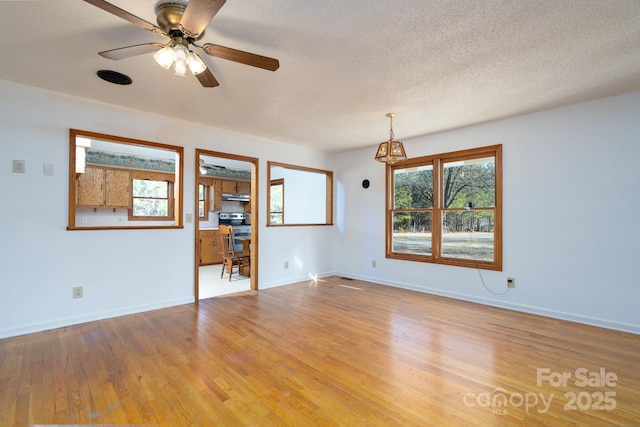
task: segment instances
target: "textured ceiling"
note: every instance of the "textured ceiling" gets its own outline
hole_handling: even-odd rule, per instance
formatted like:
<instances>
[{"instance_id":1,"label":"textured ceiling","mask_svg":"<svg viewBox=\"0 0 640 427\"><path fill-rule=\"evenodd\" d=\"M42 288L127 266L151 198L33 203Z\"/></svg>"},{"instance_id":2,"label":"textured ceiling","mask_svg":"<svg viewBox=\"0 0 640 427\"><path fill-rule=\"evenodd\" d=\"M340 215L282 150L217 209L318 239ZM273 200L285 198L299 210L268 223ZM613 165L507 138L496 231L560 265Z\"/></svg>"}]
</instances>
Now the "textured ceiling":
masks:
<instances>
[{"instance_id":1,"label":"textured ceiling","mask_svg":"<svg viewBox=\"0 0 640 427\"><path fill-rule=\"evenodd\" d=\"M374 145L388 138L387 112L395 111L394 128L397 140L627 92L640 90L640 0L388 0L263 1L229 0L211 22L202 41L278 58L281 66L275 73L207 56L205 60L221 85L216 88L203 89L195 77L178 77L157 65L150 54L116 61L99 57L99 51L165 39L154 35L81 0L54 0L46 1L0 1L3 23L0 29L0 79L7 80L200 123L228 130L334 152ZM114 4L154 24L154 0L112 0ZM95 77L98 69L113 69L133 78L132 86L115 86Z\"/></svg>"}]
</instances>

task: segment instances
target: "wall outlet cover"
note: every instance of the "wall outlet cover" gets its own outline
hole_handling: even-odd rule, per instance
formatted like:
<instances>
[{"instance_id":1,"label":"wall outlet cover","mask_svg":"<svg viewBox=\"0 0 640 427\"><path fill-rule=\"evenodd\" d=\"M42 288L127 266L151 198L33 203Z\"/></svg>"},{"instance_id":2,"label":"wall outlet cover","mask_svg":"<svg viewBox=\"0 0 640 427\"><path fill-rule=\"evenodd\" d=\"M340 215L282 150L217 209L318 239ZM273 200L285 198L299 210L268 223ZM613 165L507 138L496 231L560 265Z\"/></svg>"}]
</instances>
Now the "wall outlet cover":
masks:
<instances>
[{"instance_id":1,"label":"wall outlet cover","mask_svg":"<svg viewBox=\"0 0 640 427\"><path fill-rule=\"evenodd\" d=\"M25 161L23 160L13 160L13 172L16 173L25 173L26 167Z\"/></svg>"}]
</instances>

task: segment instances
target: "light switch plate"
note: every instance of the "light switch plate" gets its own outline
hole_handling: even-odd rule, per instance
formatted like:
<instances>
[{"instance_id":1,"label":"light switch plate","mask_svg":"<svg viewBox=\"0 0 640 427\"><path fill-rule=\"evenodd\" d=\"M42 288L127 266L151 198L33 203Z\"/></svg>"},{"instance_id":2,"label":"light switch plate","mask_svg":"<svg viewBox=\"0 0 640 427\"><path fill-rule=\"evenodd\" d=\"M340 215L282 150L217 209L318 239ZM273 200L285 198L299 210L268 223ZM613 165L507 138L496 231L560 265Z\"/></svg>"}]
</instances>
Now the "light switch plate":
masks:
<instances>
[{"instance_id":1,"label":"light switch plate","mask_svg":"<svg viewBox=\"0 0 640 427\"><path fill-rule=\"evenodd\" d=\"M26 166L24 160L13 160L13 172L16 173L25 173Z\"/></svg>"},{"instance_id":2,"label":"light switch plate","mask_svg":"<svg viewBox=\"0 0 640 427\"><path fill-rule=\"evenodd\" d=\"M43 174L46 175L54 175L54 165L51 163L44 163L43 166Z\"/></svg>"}]
</instances>

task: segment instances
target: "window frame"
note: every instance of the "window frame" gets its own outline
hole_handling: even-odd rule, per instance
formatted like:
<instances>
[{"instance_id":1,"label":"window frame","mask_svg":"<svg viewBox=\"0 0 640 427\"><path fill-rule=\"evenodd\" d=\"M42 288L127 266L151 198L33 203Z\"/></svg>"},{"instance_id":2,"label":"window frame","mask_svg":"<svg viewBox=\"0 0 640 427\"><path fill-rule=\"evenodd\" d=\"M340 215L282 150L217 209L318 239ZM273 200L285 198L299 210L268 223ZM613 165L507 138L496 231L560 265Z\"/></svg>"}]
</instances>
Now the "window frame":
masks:
<instances>
[{"instance_id":1,"label":"window frame","mask_svg":"<svg viewBox=\"0 0 640 427\"><path fill-rule=\"evenodd\" d=\"M269 193L271 198L271 189L276 186L282 186L281 197L282 198L281 203L282 211L275 211L271 210L271 201L269 204L269 214L270 222L274 225L284 225L284 213L285 193L284 178L279 178L277 179L270 180ZM271 222L271 217L273 214L278 214L282 220L278 223Z\"/></svg>"},{"instance_id":2,"label":"window frame","mask_svg":"<svg viewBox=\"0 0 640 427\"><path fill-rule=\"evenodd\" d=\"M209 194L208 196L210 186L200 181L198 184L198 216L199 220L204 221L208 220L209 204ZM201 202L203 205L203 215L200 215L200 206ZM200 189L202 185L203 199L200 198Z\"/></svg>"},{"instance_id":3,"label":"window frame","mask_svg":"<svg viewBox=\"0 0 640 427\"><path fill-rule=\"evenodd\" d=\"M386 258L439 264L502 271L502 145L494 145L409 159L386 165L386 186L385 232ZM444 185L444 163L466 160L470 160L487 157L495 157L495 203L493 207L473 207L469 209L473 212L486 211L494 211L494 261L486 261L470 259L446 257L442 255L442 224L443 212L460 210L465 210L465 208L444 208L444 202L442 192ZM415 212L430 211L432 215L432 230L431 255L412 254L393 251L393 213L398 212ZM433 165L433 206L429 208L407 209L394 209L395 191L394 174L395 170L422 166Z\"/></svg>"},{"instance_id":4,"label":"window frame","mask_svg":"<svg viewBox=\"0 0 640 427\"><path fill-rule=\"evenodd\" d=\"M175 218L175 214L174 179L174 175L160 172L133 170L131 173L131 206L128 210L128 221L165 221L169 220L173 221ZM133 184L134 180L147 180L161 182L167 182L167 188L168 214L167 216L133 216L134 206L134 200L141 197L134 196L133 191Z\"/></svg>"}]
</instances>

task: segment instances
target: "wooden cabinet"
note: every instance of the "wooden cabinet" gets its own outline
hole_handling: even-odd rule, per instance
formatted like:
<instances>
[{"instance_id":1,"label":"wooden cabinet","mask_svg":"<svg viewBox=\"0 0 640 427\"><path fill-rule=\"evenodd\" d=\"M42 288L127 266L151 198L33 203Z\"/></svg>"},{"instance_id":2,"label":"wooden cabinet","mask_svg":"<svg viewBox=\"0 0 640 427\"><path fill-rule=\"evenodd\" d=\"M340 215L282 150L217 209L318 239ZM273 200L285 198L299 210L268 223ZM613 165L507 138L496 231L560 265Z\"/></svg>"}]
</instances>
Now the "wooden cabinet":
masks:
<instances>
[{"instance_id":1,"label":"wooden cabinet","mask_svg":"<svg viewBox=\"0 0 640 427\"><path fill-rule=\"evenodd\" d=\"M131 177L129 171L108 169L105 172L105 206L112 207L125 207L129 208L131 204Z\"/></svg>"},{"instance_id":2,"label":"wooden cabinet","mask_svg":"<svg viewBox=\"0 0 640 427\"><path fill-rule=\"evenodd\" d=\"M238 181L236 182L237 186L237 193L240 194L246 195L250 195L251 191L251 182L249 181Z\"/></svg>"},{"instance_id":3,"label":"wooden cabinet","mask_svg":"<svg viewBox=\"0 0 640 427\"><path fill-rule=\"evenodd\" d=\"M200 265L221 264L223 261L218 244L217 234L219 233L218 230L199 230L200 250Z\"/></svg>"},{"instance_id":4,"label":"wooden cabinet","mask_svg":"<svg viewBox=\"0 0 640 427\"><path fill-rule=\"evenodd\" d=\"M209 187L209 211L222 211L222 196L223 190L222 185L222 181L214 179Z\"/></svg>"},{"instance_id":5,"label":"wooden cabinet","mask_svg":"<svg viewBox=\"0 0 640 427\"><path fill-rule=\"evenodd\" d=\"M236 192L236 181L234 181L222 180L222 192L226 194L235 194Z\"/></svg>"},{"instance_id":6,"label":"wooden cabinet","mask_svg":"<svg viewBox=\"0 0 640 427\"><path fill-rule=\"evenodd\" d=\"M222 192L226 194L235 194L250 195L251 189L251 181L240 181L222 180Z\"/></svg>"},{"instance_id":7,"label":"wooden cabinet","mask_svg":"<svg viewBox=\"0 0 640 427\"><path fill-rule=\"evenodd\" d=\"M77 206L100 207L129 208L131 204L131 179L130 172L125 170L100 168L87 166L84 173L79 176L76 183Z\"/></svg>"}]
</instances>

